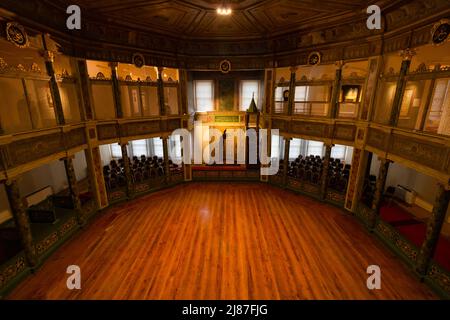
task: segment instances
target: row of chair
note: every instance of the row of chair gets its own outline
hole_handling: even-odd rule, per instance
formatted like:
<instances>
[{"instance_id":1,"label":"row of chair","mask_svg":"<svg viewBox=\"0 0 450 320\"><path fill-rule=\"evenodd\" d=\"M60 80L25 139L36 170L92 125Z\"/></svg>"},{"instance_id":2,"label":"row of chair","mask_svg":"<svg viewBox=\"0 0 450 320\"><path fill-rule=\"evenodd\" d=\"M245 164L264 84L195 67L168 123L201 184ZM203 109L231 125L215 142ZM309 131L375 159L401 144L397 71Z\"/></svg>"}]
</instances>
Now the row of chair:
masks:
<instances>
[{"instance_id":1,"label":"row of chair","mask_svg":"<svg viewBox=\"0 0 450 320\"><path fill-rule=\"evenodd\" d=\"M315 184L320 184L322 175L324 158L319 156L310 155L305 157L300 154L295 160L289 162L288 173L289 176ZM328 186L340 192L345 192L347 186L351 168L351 164L345 164L339 159L330 158L328 170Z\"/></svg>"},{"instance_id":2,"label":"row of chair","mask_svg":"<svg viewBox=\"0 0 450 320\"><path fill-rule=\"evenodd\" d=\"M156 156L150 157L143 155L140 157L134 156L131 160L129 157L132 183L138 183L152 179L165 176L164 159ZM126 181L124 159L120 159L116 160L111 160L110 164L103 167L103 171L106 185L108 190L113 190L117 188L126 186ZM182 171L182 166L179 166L173 163L173 161L169 160L169 168L172 174Z\"/></svg>"}]
</instances>

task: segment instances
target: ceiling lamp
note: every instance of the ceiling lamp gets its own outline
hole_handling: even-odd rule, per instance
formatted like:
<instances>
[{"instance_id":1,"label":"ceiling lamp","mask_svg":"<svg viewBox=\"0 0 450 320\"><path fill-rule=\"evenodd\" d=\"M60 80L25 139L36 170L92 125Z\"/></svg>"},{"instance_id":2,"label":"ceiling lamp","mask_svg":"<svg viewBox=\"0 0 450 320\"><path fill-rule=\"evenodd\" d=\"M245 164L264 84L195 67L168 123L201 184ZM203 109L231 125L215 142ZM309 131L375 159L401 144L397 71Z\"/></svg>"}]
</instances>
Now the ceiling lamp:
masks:
<instances>
[{"instance_id":1,"label":"ceiling lamp","mask_svg":"<svg viewBox=\"0 0 450 320\"><path fill-rule=\"evenodd\" d=\"M222 4L217 10L217 14L220 15L226 16L231 15L232 11L231 7L226 3L228 2L224 0L223 2L222 0Z\"/></svg>"},{"instance_id":2,"label":"ceiling lamp","mask_svg":"<svg viewBox=\"0 0 450 320\"><path fill-rule=\"evenodd\" d=\"M230 15L232 13L232 9L228 7L229 8L221 7L217 9L217 14L222 15Z\"/></svg>"}]
</instances>

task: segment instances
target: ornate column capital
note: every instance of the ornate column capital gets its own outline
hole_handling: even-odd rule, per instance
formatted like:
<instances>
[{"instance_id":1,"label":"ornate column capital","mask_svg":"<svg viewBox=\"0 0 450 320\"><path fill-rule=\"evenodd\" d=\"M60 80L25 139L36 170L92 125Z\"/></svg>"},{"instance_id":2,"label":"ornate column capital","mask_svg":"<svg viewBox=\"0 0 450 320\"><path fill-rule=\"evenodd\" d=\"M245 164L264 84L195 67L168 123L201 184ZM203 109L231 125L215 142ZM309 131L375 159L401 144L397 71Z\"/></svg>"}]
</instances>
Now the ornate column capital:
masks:
<instances>
[{"instance_id":1,"label":"ornate column capital","mask_svg":"<svg viewBox=\"0 0 450 320\"><path fill-rule=\"evenodd\" d=\"M297 69L298 71L298 66L291 66L289 70L290 70L291 73L296 73Z\"/></svg>"},{"instance_id":2,"label":"ornate column capital","mask_svg":"<svg viewBox=\"0 0 450 320\"><path fill-rule=\"evenodd\" d=\"M416 56L416 50L414 49L408 48L404 50L401 50L399 54L403 59L403 61L410 61L415 54Z\"/></svg>"},{"instance_id":3,"label":"ornate column capital","mask_svg":"<svg viewBox=\"0 0 450 320\"><path fill-rule=\"evenodd\" d=\"M335 66L336 70L338 70L342 69L345 64L344 60L339 60L335 62Z\"/></svg>"},{"instance_id":4,"label":"ornate column capital","mask_svg":"<svg viewBox=\"0 0 450 320\"><path fill-rule=\"evenodd\" d=\"M42 53L43 59L44 57L45 62L49 62L53 63L54 61L54 52L53 52L49 50L44 50Z\"/></svg>"}]
</instances>

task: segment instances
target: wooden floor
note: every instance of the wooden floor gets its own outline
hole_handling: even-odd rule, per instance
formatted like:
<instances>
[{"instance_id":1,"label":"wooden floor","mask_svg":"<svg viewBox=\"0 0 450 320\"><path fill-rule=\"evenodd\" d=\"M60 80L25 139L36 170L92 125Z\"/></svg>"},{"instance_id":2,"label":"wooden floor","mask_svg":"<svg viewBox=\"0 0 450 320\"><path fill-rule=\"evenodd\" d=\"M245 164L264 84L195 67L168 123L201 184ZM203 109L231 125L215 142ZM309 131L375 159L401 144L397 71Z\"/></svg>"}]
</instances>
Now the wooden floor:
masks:
<instances>
[{"instance_id":1,"label":"wooden floor","mask_svg":"<svg viewBox=\"0 0 450 320\"><path fill-rule=\"evenodd\" d=\"M392 253L366 232L356 220L345 212L314 200L263 184L213 183L192 183L147 196L106 211L85 230L78 234L55 253L36 274L29 277L10 294L9 299L312 299L432 299L436 297L425 285L416 280ZM382 290L369 291L366 286L367 266L380 265L382 273ZM66 286L66 268L70 265L80 265L82 286L81 290L69 291Z\"/></svg>"}]
</instances>

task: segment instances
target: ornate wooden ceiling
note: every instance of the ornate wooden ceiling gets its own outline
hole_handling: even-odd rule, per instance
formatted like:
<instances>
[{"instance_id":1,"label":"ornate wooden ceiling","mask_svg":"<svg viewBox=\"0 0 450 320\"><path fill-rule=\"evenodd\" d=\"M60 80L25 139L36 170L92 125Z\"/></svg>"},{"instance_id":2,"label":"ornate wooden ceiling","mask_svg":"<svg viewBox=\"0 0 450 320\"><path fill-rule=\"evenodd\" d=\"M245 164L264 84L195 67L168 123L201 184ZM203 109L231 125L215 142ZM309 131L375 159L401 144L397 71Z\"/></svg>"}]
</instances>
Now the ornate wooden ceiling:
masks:
<instances>
[{"instance_id":1,"label":"ornate wooden ceiling","mask_svg":"<svg viewBox=\"0 0 450 320\"><path fill-rule=\"evenodd\" d=\"M233 70L250 70L306 64L308 55L315 50L322 54L322 63L332 63L339 60L360 59L422 45L430 42L430 31L435 23L450 15L450 0L357 0L228 0L234 11L231 16L218 16L216 10L223 0L0 0L0 20L16 21L26 26L29 32L47 32L60 46L60 50L67 55L90 59L131 63L133 54L138 52L144 55L146 64L197 70L218 70L220 61L226 59L231 61ZM66 26L66 9L69 4L79 4L82 9L82 30L69 31ZM366 9L369 4L377 3L382 9L382 30L369 30L366 25L367 17Z\"/></svg>"},{"instance_id":2,"label":"ornate wooden ceiling","mask_svg":"<svg viewBox=\"0 0 450 320\"><path fill-rule=\"evenodd\" d=\"M91 14L102 17L119 24L155 31L178 37L197 38L255 38L275 35L326 23L330 23L350 18L364 13L369 4L369 0L245 0L233 0L225 1L233 10L233 14L229 16L221 16L216 13L216 9L222 5L223 0L96 0L57 0L63 7L76 3Z\"/></svg>"}]
</instances>

